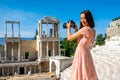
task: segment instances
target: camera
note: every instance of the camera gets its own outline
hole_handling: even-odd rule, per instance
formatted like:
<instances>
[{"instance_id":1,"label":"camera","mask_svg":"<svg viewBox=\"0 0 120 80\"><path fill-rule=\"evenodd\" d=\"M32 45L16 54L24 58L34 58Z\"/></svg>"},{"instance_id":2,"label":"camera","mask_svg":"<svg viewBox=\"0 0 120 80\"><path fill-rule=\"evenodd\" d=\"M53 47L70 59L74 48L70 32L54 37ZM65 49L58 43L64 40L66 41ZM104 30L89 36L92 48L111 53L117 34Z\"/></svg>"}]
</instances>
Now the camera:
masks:
<instances>
[{"instance_id":1,"label":"camera","mask_svg":"<svg viewBox=\"0 0 120 80\"><path fill-rule=\"evenodd\" d=\"M71 22L70 27L75 28L75 22L73 20L69 20L68 23L70 22L70 24ZM64 23L63 26L63 28L67 28L67 25L66 27L67 23Z\"/></svg>"}]
</instances>

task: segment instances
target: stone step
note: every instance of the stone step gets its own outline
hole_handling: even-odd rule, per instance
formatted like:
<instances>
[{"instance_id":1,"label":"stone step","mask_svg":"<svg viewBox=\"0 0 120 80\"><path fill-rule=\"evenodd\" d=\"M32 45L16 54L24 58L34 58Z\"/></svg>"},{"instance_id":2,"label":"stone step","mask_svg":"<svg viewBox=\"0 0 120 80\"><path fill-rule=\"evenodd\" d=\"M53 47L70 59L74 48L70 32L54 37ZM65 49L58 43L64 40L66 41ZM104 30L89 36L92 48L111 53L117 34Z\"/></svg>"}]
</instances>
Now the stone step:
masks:
<instances>
[{"instance_id":1,"label":"stone step","mask_svg":"<svg viewBox=\"0 0 120 80\"><path fill-rule=\"evenodd\" d=\"M112 51L107 51L109 50L111 50L103 47L100 49L104 49L102 50L94 51L93 49L93 53L91 50L92 55L96 70L98 77L99 80L120 80L120 51L115 50L111 52ZM69 80L70 78L71 67L70 67L66 69L61 73L61 79L59 80Z\"/></svg>"}]
</instances>

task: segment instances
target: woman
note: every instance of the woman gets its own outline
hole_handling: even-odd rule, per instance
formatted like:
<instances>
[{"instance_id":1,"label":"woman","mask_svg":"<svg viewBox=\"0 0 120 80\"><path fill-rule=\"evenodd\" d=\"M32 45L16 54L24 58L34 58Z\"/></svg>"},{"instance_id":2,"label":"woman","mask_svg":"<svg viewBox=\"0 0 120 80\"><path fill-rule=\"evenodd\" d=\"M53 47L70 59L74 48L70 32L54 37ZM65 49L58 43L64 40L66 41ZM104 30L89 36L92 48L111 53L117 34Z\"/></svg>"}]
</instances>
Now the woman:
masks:
<instances>
[{"instance_id":1,"label":"woman","mask_svg":"<svg viewBox=\"0 0 120 80\"><path fill-rule=\"evenodd\" d=\"M71 80L98 80L97 76L93 62L89 47L93 40L94 40L95 34L94 26L94 22L91 12L88 10L86 10L82 12L80 16L81 20L80 21L80 30L77 29L77 25L75 28L75 29L77 32L73 34L71 34L70 24L72 23L67 23L67 27L68 29L67 33L68 37L67 39L70 41L73 40L78 39L78 43L74 56L72 65L72 69Z\"/></svg>"}]
</instances>

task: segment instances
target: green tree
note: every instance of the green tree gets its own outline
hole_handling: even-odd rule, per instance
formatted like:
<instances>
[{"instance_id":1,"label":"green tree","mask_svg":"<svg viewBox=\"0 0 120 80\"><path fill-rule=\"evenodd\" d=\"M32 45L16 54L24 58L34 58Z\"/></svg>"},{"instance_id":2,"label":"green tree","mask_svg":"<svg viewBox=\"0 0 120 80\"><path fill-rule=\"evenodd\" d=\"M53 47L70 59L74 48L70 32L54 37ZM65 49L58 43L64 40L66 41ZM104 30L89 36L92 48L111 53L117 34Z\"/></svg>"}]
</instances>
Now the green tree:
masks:
<instances>
[{"instance_id":1,"label":"green tree","mask_svg":"<svg viewBox=\"0 0 120 80\"><path fill-rule=\"evenodd\" d=\"M103 36L103 34L98 34L96 38L96 45L104 45L105 44L106 34Z\"/></svg>"},{"instance_id":2,"label":"green tree","mask_svg":"<svg viewBox=\"0 0 120 80\"><path fill-rule=\"evenodd\" d=\"M61 43L61 49L66 49L65 53L65 57L66 56L70 57L73 56L77 45L75 40L71 41L68 41L67 38L64 38L63 42L62 40ZM63 53L63 52L62 51L62 53Z\"/></svg>"},{"instance_id":3,"label":"green tree","mask_svg":"<svg viewBox=\"0 0 120 80\"><path fill-rule=\"evenodd\" d=\"M120 19L120 17L117 17L113 19L111 20L114 21Z\"/></svg>"}]
</instances>

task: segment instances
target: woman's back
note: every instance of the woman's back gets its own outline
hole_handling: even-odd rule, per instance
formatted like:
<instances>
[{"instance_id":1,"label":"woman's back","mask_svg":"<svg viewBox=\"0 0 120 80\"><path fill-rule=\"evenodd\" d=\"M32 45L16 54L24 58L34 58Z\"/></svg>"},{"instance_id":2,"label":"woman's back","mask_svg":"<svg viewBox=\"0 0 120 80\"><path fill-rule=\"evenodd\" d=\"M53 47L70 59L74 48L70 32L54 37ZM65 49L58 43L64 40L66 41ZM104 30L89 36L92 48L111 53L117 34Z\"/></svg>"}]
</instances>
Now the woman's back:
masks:
<instances>
[{"instance_id":1,"label":"woman's back","mask_svg":"<svg viewBox=\"0 0 120 80\"><path fill-rule=\"evenodd\" d=\"M94 40L95 34L95 30L89 27L83 27L81 30L81 34L83 34L83 37L80 38L79 41L78 45L82 47L89 47L89 46L92 42Z\"/></svg>"}]
</instances>

